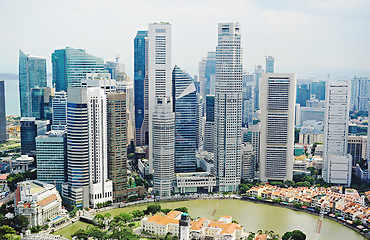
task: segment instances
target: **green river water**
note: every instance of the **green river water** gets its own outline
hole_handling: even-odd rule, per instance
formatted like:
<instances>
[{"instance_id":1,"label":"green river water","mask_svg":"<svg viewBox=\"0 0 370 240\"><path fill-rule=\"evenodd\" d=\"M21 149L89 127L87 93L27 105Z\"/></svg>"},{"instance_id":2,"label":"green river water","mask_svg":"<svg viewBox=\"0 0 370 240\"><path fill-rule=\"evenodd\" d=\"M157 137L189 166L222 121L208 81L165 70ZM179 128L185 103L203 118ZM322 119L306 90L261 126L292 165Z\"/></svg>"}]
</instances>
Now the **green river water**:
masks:
<instances>
[{"instance_id":1,"label":"green river water","mask_svg":"<svg viewBox=\"0 0 370 240\"><path fill-rule=\"evenodd\" d=\"M298 229L304 232L309 240L313 239L318 217L314 215L288 209L250 202L230 199L231 200L196 200L176 202L160 202L162 208L170 208L172 209L183 206L188 207L190 216L195 217L205 217L211 219L216 220L222 215L228 215L232 216L234 220L238 221L247 231L255 232L259 230L272 230L281 236L287 231ZM318 239L323 240L366 240L363 236L350 229L330 220L324 219L322 225L321 232ZM134 206L132 207L116 209L108 211L114 216L123 212L130 212L137 209L145 209L145 206ZM64 233L68 229L62 229ZM217 206L216 212L214 211Z\"/></svg>"}]
</instances>

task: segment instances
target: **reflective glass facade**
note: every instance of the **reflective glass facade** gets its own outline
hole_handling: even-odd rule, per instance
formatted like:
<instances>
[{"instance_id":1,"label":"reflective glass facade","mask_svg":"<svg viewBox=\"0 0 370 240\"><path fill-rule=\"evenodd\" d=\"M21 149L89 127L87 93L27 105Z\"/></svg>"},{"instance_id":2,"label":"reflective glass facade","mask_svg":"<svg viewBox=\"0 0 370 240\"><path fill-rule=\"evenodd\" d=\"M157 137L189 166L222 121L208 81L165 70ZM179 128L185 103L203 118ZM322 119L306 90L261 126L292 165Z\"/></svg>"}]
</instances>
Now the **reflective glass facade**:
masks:
<instances>
[{"instance_id":1,"label":"reflective glass facade","mask_svg":"<svg viewBox=\"0 0 370 240\"><path fill-rule=\"evenodd\" d=\"M35 87L47 87L46 64L46 59L42 57L33 56L23 53L20 49L19 54L19 89L20 103L21 117L31 117L31 89Z\"/></svg>"},{"instance_id":2,"label":"reflective glass facade","mask_svg":"<svg viewBox=\"0 0 370 240\"><path fill-rule=\"evenodd\" d=\"M173 80L173 94L174 104L173 106L175 114L175 156L175 172L194 172L196 169L196 159L195 154L197 150L197 140L199 129L197 120L199 112L199 98L195 87L193 78L182 70L177 66L175 66L172 74Z\"/></svg>"},{"instance_id":3,"label":"reflective glass facade","mask_svg":"<svg viewBox=\"0 0 370 240\"><path fill-rule=\"evenodd\" d=\"M134 88L135 110L135 117L136 135L137 145L141 145L145 144L145 137L142 133L142 131L144 120L144 82L146 74L146 54L147 48L146 50L148 35L148 31L138 31L136 36L134 40Z\"/></svg>"},{"instance_id":4,"label":"reflective glass facade","mask_svg":"<svg viewBox=\"0 0 370 240\"><path fill-rule=\"evenodd\" d=\"M83 49L76 49L68 47L64 49L55 50L52 54L53 76L53 84L55 84L56 91L67 91L68 87L81 87L81 80L85 78L87 73L104 73L109 71L104 69L104 62L102 58L99 58L89 54Z\"/></svg>"}]
</instances>

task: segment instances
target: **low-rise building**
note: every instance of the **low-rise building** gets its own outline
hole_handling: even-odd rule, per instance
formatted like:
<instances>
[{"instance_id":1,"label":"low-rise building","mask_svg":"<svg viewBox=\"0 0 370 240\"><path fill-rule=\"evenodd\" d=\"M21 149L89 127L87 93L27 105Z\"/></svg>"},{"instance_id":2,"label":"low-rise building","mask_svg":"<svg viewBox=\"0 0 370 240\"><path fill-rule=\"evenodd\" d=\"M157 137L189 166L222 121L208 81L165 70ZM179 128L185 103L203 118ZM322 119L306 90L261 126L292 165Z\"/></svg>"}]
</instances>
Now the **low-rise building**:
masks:
<instances>
[{"instance_id":1,"label":"low-rise building","mask_svg":"<svg viewBox=\"0 0 370 240\"><path fill-rule=\"evenodd\" d=\"M174 192L177 193L193 193L200 192L203 190L202 189L208 192L213 192L213 188L216 187L216 177L213 175L207 172L194 172L192 173L176 173L176 187L174 188Z\"/></svg>"},{"instance_id":2,"label":"low-rise building","mask_svg":"<svg viewBox=\"0 0 370 240\"><path fill-rule=\"evenodd\" d=\"M14 210L16 215L22 215L28 218L30 226L34 227L38 225L44 226L47 222L47 220L52 220L63 212L62 207L62 201L58 191L54 185L43 182L36 180L29 180L22 182L18 183L17 188L15 192L14 203Z\"/></svg>"},{"instance_id":3,"label":"low-rise building","mask_svg":"<svg viewBox=\"0 0 370 240\"><path fill-rule=\"evenodd\" d=\"M218 221L212 221L205 218L199 218L195 220L190 222L190 229L189 234L192 239L208 239L221 240L226 239L230 240L241 239L246 235L242 226L236 223L232 222L232 216L221 216ZM144 217L141 221L141 228L147 232L159 235L165 235L170 232L174 236L179 236L180 232L179 225L180 220L183 213L178 211L170 211L165 217L157 215L150 217Z\"/></svg>"}]
</instances>

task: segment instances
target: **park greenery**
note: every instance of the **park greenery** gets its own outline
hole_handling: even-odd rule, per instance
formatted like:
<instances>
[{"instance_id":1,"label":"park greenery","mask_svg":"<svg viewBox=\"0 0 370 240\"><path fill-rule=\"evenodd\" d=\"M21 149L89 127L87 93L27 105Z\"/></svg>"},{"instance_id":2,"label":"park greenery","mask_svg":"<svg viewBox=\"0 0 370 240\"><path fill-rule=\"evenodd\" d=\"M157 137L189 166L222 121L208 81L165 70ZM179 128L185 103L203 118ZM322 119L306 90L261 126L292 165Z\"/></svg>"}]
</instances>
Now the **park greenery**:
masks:
<instances>
[{"instance_id":1,"label":"park greenery","mask_svg":"<svg viewBox=\"0 0 370 240\"><path fill-rule=\"evenodd\" d=\"M168 214L172 209L162 209L160 204L148 204L145 210L135 210L129 213L122 213L112 218L111 213L100 214L96 214L93 220L93 225L88 226L86 229L80 229L73 234L72 233L72 237L76 237L78 240L97 239L95 240L110 239L117 239L121 240L130 239L141 239L138 235L134 233L133 228L140 226L140 221L142 217L156 214L160 212L164 214ZM179 238L176 236L171 236L169 233L165 236L158 236L148 232L143 231L142 233L146 238L153 239L165 239L172 240ZM185 207L180 207L175 209L177 211L188 212L188 209Z\"/></svg>"},{"instance_id":2,"label":"park greenery","mask_svg":"<svg viewBox=\"0 0 370 240\"><path fill-rule=\"evenodd\" d=\"M18 182L21 182L27 180L33 180L37 178L37 172L35 171L25 171L27 172L19 173L15 173L17 174L12 173L8 175L7 180L7 184L11 192L15 191Z\"/></svg>"},{"instance_id":3,"label":"park greenery","mask_svg":"<svg viewBox=\"0 0 370 240\"><path fill-rule=\"evenodd\" d=\"M282 240L304 240L306 239L306 235L301 231L299 230L295 230L291 232L287 232L282 236Z\"/></svg>"}]
</instances>

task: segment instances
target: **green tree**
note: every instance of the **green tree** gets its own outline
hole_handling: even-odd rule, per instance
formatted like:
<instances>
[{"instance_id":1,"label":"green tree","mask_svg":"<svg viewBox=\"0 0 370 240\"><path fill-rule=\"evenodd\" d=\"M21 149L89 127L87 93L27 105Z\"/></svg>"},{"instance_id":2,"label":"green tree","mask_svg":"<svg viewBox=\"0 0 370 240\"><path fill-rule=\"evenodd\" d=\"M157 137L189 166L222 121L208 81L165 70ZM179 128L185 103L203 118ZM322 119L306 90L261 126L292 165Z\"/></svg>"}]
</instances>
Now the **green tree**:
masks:
<instances>
[{"instance_id":1,"label":"green tree","mask_svg":"<svg viewBox=\"0 0 370 240\"><path fill-rule=\"evenodd\" d=\"M161 205L159 204L150 204L147 206L146 213L149 214L154 214L160 211L161 211Z\"/></svg>"},{"instance_id":2,"label":"green tree","mask_svg":"<svg viewBox=\"0 0 370 240\"><path fill-rule=\"evenodd\" d=\"M16 234L16 233L15 229L7 225L4 225L0 227L0 236L2 236L6 234Z\"/></svg>"},{"instance_id":3,"label":"green tree","mask_svg":"<svg viewBox=\"0 0 370 240\"><path fill-rule=\"evenodd\" d=\"M98 226L102 228L106 227L105 226L104 220L104 216L101 214L96 214L93 219L93 220L96 224Z\"/></svg>"},{"instance_id":4,"label":"green tree","mask_svg":"<svg viewBox=\"0 0 370 240\"><path fill-rule=\"evenodd\" d=\"M12 220L13 226L15 230L19 233L24 232L27 228L29 224L29 220L25 216L21 215L16 215Z\"/></svg>"},{"instance_id":5,"label":"green tree","mask_svg":"<svg viewBox=\"0 0 370 240\"><path fill-rule=\"evenodd\" d=\"M74 234L71 235L72 238L75 237L78 239L76 240L88 240L89 235L87 231L82 229L77 230Z\"/></svg>"},{"instance_id":6,"label":"green tree","mask_svg":"<svg viewBox=\"0 0 370 240\"><path fill-rule=\"evenodd\" d=\"M117 223L121 221L125 222L125 223L132 220L132 215L128 213L122 213L114 217L112 221L116 223Z\"/></svg>"},{"instance_id":7,"label":"green tree","mask_svg":"<svg viewBox=\"0 0 370 240\"><path fill-rule=\"evenodd\" d=\"M283 235L282 240L304 240L306 239L306 235L301 231L299 230L295 230L291 232L287 232Z\"/></svg>"},{"instance_id":8,"label":"green tree","mask_svg":"<svg viewBox=\"0 0 370 240\"><path fill-rule=\"evenodd\" d=\"M162 212L167 215L171 210L172 212L172 209L161 209L161 213Z\"/></svg>"},{"instance_id":9,"label":"green tree","mask_svg":"<svg viewBox=\"0 0 370 240\"><path fill-rule=\"evenodd\" d=\"M295 186L295 182L290 180L286 180L285 182L284 180L284 185L286 185L288 187L294 187Z\"/></svg>"},{"instance_id":10,"label":"green tree","mask_svg":"<svg viewBox=\"0 0 370 240\"><path fill-rule=\"evenodd\" d=\"M178 211L185 213L188 213L188 208L186 207L180 207L173 210Z\"/></svg>"}]
</instances>

